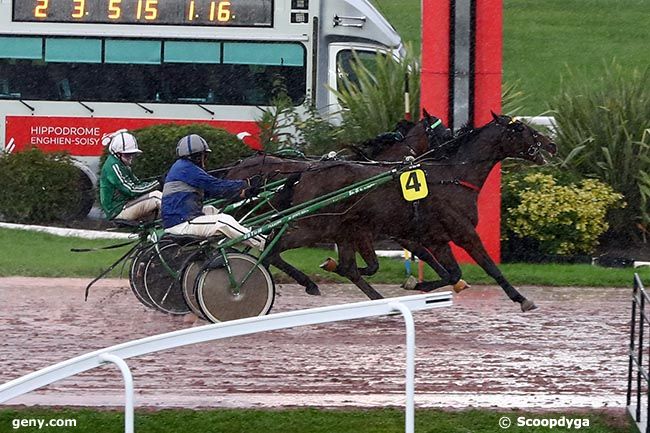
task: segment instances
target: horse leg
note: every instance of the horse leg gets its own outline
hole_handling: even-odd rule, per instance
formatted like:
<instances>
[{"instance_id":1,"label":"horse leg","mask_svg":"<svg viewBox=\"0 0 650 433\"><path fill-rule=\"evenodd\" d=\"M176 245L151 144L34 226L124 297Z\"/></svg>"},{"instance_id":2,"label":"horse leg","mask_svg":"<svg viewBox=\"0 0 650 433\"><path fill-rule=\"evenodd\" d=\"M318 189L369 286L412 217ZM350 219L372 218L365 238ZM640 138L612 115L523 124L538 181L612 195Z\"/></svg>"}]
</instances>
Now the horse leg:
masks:
<instances>
[{"instance_id":1,"label":"horse leg","mask_svg":"<svg viewBox=\"0 0 650 433\"><path fill-rule=\"evenodd\" d=\"M424 281L406 289L428 292L447 285L455 285L460 279L460 268L453 269L453 265L451 271L439 261L436 257L444 253L444 248L442 248L434 254L431 250L416 242L402 239L397 240L402 246L410 251L421 260L428 264L440 277L440 280L430 281ZM449 253L451 253L449 248Z\"/></svg>"},{"instance_id":2,"label":"horse leg","mask_svg":"<svg viewBox=\"0 0 650 433\"><path fill-rule=\"evenodd\" d=\"M339 246L339 256L340 262L337 268L341 275L347 278L352 282L370 299L383 299L383 296L379 293L363 279L356 264L355 250L349 241L345 241L337 243Z\"/></svg>"},{"instance_id":3,"label":"horse leg","mask_svg":"<svg viewBox=\"0 0 650 433\"><path fill-rule=\"evenodd\" d=\"M321 294L317 284L311 280L308 276L281 258L280 253L285 250L282 247L282 240L280 240L269 254L264 260L263 263L268 266L269 264L274 266L296 281L296 282L304 287L307 294L317 296Z\"/></svg>"},{"instance_id":4,"label":"horse leg","mask_svg":"<svg viewBox=\"0 0 650 433\"><path fill-rule=\"evenodd\" d=\"M366 264L366 267L358 269L361 276L370 276L375 274L379 270L379 265L372 240L372 236L366 233L362 233L352 242L346 242L343 244L337 244L339 252L339 261L342 261L341 256L345 255L348 260L356 260L355 254L358 252ZM341 276L346 277L345 273L351 265L349 263L341 264L329 256L320 266L323 270L336 273ZM348 254L340 252L345 248L352 248L354 245L354 251Z\"/></svg>"},{"instance_id":5,"label":"horse leg","mask_svg":"<svg viewBox=\"0 0 650 433\"><path fill-rule=\"evenodd\" d=\"M522 295L510 284L490 257L484 247L477 233L474 231L466 238L458 241L454 240L457 244L468 252L468 253L484 271L494 279L504 291L509 298L514 302L519 303L521 308L524 312L536 309L537 307L533 302L527 299Z\"/></svg>"},{"instance_id":6,"label":"horse leg","mask_svg":"<svg viewBox=\"0 0 650 433\"><path fill-rule=\"evenodd\" d=\"M449 243L435 246L430 248L422 247L425 251L420 255L416 254L420 259L424 261L435 270L441 266L444 270L444 274L437 273L441 276L441 280L432 282L424 281L416 285L415 290L430 291L446 285L451 285L454 292L458 293L470 286L465 281L461 279L462 272L453 254Z\"/></svg>"},{"instance_id":7,"label":"horse leg","mask_svg":"<svg viewBox=\"0 0 650 433\"><path fill-rule=\"evenodd\" d=\"M373 240L372 236L368 234L359 237L355 243L356 250L357 250L366 264L367 267L359 268L360 275L365 276L373 276L379 269L379 264L377 256L375 252Z\"/></svg>"}]
</instances>

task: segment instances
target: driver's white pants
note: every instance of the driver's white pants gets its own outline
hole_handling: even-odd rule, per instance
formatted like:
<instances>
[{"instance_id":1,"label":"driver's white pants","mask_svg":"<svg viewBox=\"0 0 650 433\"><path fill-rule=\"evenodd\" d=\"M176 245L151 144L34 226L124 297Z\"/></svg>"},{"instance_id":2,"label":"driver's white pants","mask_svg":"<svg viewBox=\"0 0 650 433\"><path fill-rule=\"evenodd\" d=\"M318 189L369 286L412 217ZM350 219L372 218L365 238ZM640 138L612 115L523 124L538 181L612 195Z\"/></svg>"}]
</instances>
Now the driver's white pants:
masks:
<instances>
[{"instance_id":1,"label":"driver's white pants","mask_svg":"<svg viewBox=\"0 0 650 433\"><path fill-rule=\"evenodd\" d=\"M152 191L128 202L127 202L122 210L115 218L116 219L131 220L136 221L148 216L155 211L156 213L160 209L162 197L162 191Z\"/></svg>"},{"instance_id":2,"label":"driver's white pants","mask_svg":"<svg viewBox=\"0 0 650 433\"><path fill-rule=\"evenodd\" d=\"M210 237L221 233L231 239L249 232L250 230L242 225L233 217L227 214L220 213L217 209L212 206L204 206L202 210L204 214L191 220L166 229L165 232L178 235L193 235L203 237ZM262 236L256 236L245 241L244 243L261 251L264 247L265 238Z\"/></svg>"}]
</instances>

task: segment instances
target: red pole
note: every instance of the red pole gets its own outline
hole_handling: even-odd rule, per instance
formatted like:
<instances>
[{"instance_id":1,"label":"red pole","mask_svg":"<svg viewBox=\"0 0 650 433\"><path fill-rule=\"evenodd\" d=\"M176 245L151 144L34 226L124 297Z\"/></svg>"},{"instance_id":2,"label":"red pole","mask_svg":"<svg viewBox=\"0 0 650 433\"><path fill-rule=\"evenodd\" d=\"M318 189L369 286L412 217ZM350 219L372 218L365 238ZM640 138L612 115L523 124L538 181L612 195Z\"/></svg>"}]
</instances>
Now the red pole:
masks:
<instances>
[{"instance_id":1,"label":"red pole","mask_svg":"<svg viewBox=\"0 0 650 433\"><path fill-rule=\"evenodd\" d=\"M422 44L421 99L421 108L440 118L445 124L449 124L449 89L450 21L450 0L422 0Z\"/></svg>"},{"instance_id":2,"label":"red pole","mask_svg":"<svg viewBox=\"0 0 650 433\"><path fill-rule=\"evenodd\" d=\"M475 125L481 126L492 120L490 111L501 113L502 52L502 30L503 26L502 13L503 7L502 0L477 0L476 7L476 26L474 106ZM480 217L478 229L488 253L496 263L500 262L500 246L501 196L501 167L499 163L493 170L486 181L479 197L478 205L480 210Z\"/></svg>"},{"instance_id":3,"label":"red pole","mask_svg":"<svg viewBox=\"0 0 650 433\"><path fill-rule=\"evenodd\" d=\"M450 100L452 77L456 71L450 70L453 54L450 47L453 43L451 6L456 4L456 0L422 0L422 56L421 107L442 119L447 125L453 110ZM473 72L474 83L472 100L467 102L472 103L473 122L474 126L481 126L491 120L490 110L499 113L501 109L502 39L502 0L475 0L475 12ZM500 187L501 178L500 166L496 166L486 181L478 199L479 215L479 222L477 230L489 254L495 262L500 262L500 208L501 204ZM458 248L454 248L454 253L460 262L472 261L468 255Z\"/></svg>"}]
</instances>

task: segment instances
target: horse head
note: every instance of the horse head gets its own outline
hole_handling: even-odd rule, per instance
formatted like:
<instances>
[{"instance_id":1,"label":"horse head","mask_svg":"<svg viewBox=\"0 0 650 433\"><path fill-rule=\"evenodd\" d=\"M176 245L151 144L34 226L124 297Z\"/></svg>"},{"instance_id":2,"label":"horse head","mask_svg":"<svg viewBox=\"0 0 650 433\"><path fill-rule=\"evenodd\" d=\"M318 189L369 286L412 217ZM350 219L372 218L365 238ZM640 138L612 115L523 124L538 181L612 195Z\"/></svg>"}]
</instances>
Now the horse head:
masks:
<instances>
[{"instance_id":1,"label":"horse head","mask_svg":"<svg viewBox=\"0 0 650 433\"><path fill-rule=\"evenodd\" d=\"M536 164L541 165L545 164L546 160L542 151L548 152L551 156L557 154L557 145L548 137L527 124L518 120L505 115L498 115L492 112L493 120L491 123L500 128L501 142L501 149L505 157L510 157L523 159L531 161Z\"/></svg>"},{"instance_id":2,"label":"horse head","mask_svg":"<svg viewBox=\"0 0 650 433\"><path fill-rule=\"evenodd\" d=\"M450 129L445 126L440 118L431 115L423 108L423 117L421 121L428 141L428 145L429 149L436 149L453 139L453 134Z\"/></svg>"}]
</instances>

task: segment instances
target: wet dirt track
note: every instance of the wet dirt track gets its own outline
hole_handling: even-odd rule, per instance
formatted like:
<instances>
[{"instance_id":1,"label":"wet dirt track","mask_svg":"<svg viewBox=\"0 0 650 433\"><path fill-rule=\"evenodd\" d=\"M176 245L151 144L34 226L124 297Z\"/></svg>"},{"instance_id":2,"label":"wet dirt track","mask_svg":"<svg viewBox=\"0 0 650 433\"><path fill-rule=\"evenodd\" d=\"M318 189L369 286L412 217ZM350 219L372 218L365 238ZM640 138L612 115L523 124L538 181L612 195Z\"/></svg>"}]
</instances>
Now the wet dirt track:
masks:
<instances>
[{"instance_id":1,"label":"wet dirt track","mask_svg":"<svg viewBox=\"0 0 650 433\"><path fill-rule=\"evenodd\" d=\"M496 287L475 287L454 297L454 307L416 313L416 404L421 407L514 407L527 408L624 407L631 289L522 288L522 292L537 303L542 309L524 314ZM404 404L404 327L401 317L386 317L276 331L180 348L127 360L134 376L137 406L166 407L189 407L376 406ZM0 278L0 383L84 353L142 337L204 324L154 312L139 304L129 290L125 280L103 280L94 288L88 302L82 301L86 279ZM90 371L12 400L9 404L120 406L123 402L122 378L115 366L108 366ZM279 285L273 313L366 300L357 289L346 285L321 285L323 297L307 296L297 286ZM395 286L377 286L385 296L402 296L408 294Z\"/></svg>"}]
</instances>

